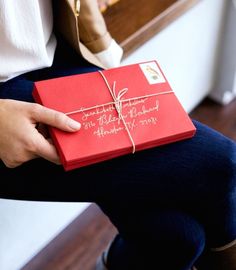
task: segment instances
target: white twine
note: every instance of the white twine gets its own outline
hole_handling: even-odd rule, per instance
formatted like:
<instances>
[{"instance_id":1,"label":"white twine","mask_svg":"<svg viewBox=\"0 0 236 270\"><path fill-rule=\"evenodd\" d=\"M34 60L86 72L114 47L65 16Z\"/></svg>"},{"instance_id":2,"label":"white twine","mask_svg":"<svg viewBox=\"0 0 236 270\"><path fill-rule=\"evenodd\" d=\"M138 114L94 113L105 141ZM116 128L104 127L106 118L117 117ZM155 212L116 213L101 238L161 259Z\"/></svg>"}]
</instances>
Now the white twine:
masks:
<instances>
[{"instance_id":1,"label":"white twine","mask_svg":"<svg viewBox=\"0 0 236 270\"><path fill-rule=\"evenodd\" d=\"M122 113L122 103L125 102L130 102L130 101L144 98L156 96L166 94L173 93L173 91L166 91L158 93L151 94L130 98L126 99L122 99L123 96L127 93L128 89L129 88L124 88L119 91L117 95L116 94L116 81L114 81L112 88L110 86L105 76L102 71L98 71L101 75L104 80L109 91L114 101L103 104L93 106L72 111L65 113L66 115L70 115L90 110L110 105L114 105L117 111L119 117L122 121L124 125L130 140L132 144L132 149L133 147L132 153L135 153L136 147L133 139L126 122Z\"/></svg>"}]
</instances>

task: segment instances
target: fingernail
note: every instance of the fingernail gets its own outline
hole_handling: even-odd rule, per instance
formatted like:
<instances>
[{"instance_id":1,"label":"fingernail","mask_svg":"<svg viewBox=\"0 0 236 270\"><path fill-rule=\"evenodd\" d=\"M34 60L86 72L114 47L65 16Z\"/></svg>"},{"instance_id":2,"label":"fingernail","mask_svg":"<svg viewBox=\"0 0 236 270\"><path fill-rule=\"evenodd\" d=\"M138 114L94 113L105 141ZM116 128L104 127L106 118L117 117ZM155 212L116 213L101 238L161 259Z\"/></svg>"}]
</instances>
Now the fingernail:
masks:
<instances>
[{"instance_id":1,"label":"fingernail","mask_svg":"<svg viewBox=\"0 0 236 270\"><path fill-rule=\"evenodd\" d=\"M69 119L68 124L70 127L71 128L74 130L79 130L81 128L81 124L78 122L72 119Z\"/></svg>"}]
</instances>

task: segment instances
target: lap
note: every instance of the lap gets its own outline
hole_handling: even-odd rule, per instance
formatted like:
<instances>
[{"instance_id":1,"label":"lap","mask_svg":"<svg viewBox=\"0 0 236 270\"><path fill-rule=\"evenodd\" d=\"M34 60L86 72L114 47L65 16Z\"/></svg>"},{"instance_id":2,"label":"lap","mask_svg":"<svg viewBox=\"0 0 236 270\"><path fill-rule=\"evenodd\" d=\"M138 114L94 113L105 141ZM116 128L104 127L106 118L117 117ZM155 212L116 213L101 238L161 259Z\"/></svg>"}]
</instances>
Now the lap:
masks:
<instances>
[{"instance_id":1,"label":"lap","mask_svg":"<svg viewBox=\"0 0 236 270\"><path fill-rule=\"evenodd\" d=\"M137 152L96 164L65 172L62 167L41 159L32 160L15 169L8 169L0 162L1 179L0 184L0 197L11 197L37 200L80 201L95 201L101 198L112 201L150 202L158 202L167 206L174 204L185 205L189 203L199 205L199 201L203 203L210 198L215 202L214 198L219 200L227 194L235 189L235 163L236 147L234 143L222 135L207 127L195 121L197 132L193 138L174 143Z\"/></svg>"},{"instance_id":2,"label":"lap","mask_svg":"<svg viewBox=\"0 0 236 270\"><path fill-rule=\"evenodd\" d=\"M8 169L0 162L1 179L0 184L0 197L7 198L29 200L91 202L96 202L102 205L116 205L128 213L130 209L134 209L138 204L145 208L151 205L162 207L170 207L174 205L180 209L202 209L207 206L217 209L216 204L235 190L235 180L236 148L235 143L214 130L195 121L197 132L193 138L170 144L138 152L133 155L127 155L104 162L81 168L68 172L64 171L62 167L52 164L47 161L40 159L33 160L15 169ZM52 67L28 73L18 77L0 86L0 98L13 98L32 102L32 90L34 81L56 77L94 71L98 69L83 60L63 42L58 46Z\"/></svg>"}]
</instances>

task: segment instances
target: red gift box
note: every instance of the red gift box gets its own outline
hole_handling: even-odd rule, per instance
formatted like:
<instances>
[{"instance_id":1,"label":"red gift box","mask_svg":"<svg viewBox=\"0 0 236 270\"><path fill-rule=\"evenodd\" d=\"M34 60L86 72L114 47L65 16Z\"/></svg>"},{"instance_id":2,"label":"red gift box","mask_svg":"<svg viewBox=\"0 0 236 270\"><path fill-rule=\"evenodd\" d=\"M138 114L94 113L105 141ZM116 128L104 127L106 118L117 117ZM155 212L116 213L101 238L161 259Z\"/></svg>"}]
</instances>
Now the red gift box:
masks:
<instances>
[{"instance_id":1,"label":"red gift box","mask_svg":"<svg viewBox=\"0 0 236 270\"><path fill-rule=\"evenodd\" d=\"M156 61L149 61L106 70L58 78L36 82L34 87L33 94L35 101L47 107L63 112L72 118L81 123L81 129L74 133L65 132L53 127L49 127L52 138L60 156L65 171L91 164L149 148L185 139L190 138L195 134L196 129L188 115L181 105Z\"/></svg>"}]
</instances>

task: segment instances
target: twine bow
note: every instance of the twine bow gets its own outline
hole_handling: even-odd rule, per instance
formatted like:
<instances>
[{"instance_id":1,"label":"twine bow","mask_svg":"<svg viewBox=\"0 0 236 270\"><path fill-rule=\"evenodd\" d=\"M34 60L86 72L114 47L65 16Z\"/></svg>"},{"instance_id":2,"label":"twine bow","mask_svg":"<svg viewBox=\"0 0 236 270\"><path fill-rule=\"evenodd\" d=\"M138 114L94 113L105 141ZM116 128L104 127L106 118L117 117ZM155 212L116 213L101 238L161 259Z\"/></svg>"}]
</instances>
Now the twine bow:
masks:
<instances>
[{"instance_id":1,"label":"twine bow","mask_svg":"<svg viewBox=\"0 0 236 270\"><path fill-rule=\"evenodd\" d=\"M133 139L126 122L122 113L122 103L124 102L128 102L134 100L150 97L166 94L173 93L172 89L169 91L165 91L157 93L145 95L126 99L122 99L124 95L128 92L128 88L124 88L119 91L118 92L116 96L116 81L113 82L113 84L112 89L110 86L105 76L102 71L98 71L101 75L104 80L109 91L113 99L113 101L105 104L96 105L91 107L83 108L65 113L66 115L70 115L98 108L104 106L110 105L114 105L116 110L118 114L119 119L122 120L130 140L132 144L132 149L133 147L132 153L135 153L136 147Z\"/></svg>"}]
</instances>

